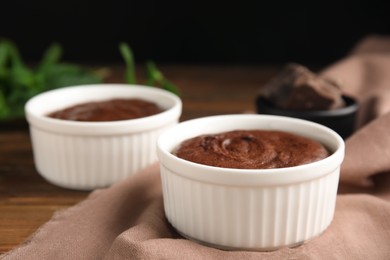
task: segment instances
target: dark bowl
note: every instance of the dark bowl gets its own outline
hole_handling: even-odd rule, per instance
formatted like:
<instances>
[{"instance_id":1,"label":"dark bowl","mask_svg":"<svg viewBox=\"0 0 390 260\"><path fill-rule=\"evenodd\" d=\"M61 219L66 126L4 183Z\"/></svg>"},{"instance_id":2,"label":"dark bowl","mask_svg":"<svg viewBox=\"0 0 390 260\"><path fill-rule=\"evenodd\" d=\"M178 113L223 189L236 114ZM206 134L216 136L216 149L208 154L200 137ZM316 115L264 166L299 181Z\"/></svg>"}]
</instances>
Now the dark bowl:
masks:
<instances>
[{"instance_id":1,"label":"dark bowl","mask_svg":"<svg viewBox=\"0 0 390 260\"><path fill-rule=\"evenodd\" d=\"M262 114L277 115L298 118L307 120L322 124L336 131L339 135L345 139L349 136L355 131L356 123L356 118L358 109L358 105L355 99L347 96L343 96L346 106L342 108L330 110L306 111L301 111L284 109L275 107L273 104L263 97L258 97L256 100L256 110L258 114Z\"/></svg>"}]
</instances>

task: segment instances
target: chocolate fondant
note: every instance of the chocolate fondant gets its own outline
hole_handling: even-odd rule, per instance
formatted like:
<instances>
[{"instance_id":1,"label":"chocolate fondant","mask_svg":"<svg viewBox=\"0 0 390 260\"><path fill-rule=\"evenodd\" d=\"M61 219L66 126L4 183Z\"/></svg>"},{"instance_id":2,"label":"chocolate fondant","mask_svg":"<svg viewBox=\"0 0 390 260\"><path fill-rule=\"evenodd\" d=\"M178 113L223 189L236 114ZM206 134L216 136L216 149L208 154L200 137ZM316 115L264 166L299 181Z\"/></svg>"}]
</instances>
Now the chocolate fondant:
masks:
<instances>
[{"instance_id":1,"label":"chocolate fondant","mask_svg":"<svg viewBox=\"0 0 390 260\"><path fill-rule=\"evenodd\" d=\"M114 121L132 119L140 118L153 115L162 112L162 111L157 105L152 102L136 98L130 99L114 99L103 101L83 103L51 113L48 116L53 118L76 121L92 121L96 122L107 121Z\"/></svg>"},{"instance_id":2,"label":"chocolate fondant","mask_svg":"<svg viewBox=\"0 0 390 260\"><path fill-rule=\"evenodd\" d=\"M229 168L252 169L264 169L290 167L310 163L320 160L329 156L329 152L323 145L316 141L300 136L294 134L281 131L253 130L238 130L222 133L198 136L184 141L172 152L180 158L193 162L211 166Z\"/></svg>"}]
</instances>

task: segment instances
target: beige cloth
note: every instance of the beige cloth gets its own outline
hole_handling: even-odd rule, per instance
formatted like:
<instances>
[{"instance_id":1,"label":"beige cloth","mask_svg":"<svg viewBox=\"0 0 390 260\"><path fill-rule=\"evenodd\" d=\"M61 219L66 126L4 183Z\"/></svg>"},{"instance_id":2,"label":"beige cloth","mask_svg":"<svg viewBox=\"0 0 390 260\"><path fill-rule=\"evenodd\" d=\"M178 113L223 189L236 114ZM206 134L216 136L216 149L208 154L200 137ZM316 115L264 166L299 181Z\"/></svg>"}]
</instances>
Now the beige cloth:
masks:
<instances>
[{"instance_id":1,"label":"beige cloth","mask_svg":"<svg viewBox=\"0 0 390 260\"><path fill-rule=\"evenodd\" d=\"M342 166L340 192L337 198L337 204L334 219L330 227L320 236L296 248L285 248L272 252L224 251L200 245L179 236L168 223L164 215L160 180L158 165L154 165L142 172L115 185L110 188L93 192L86 200L73 207L58 213L25 242L17 248L3 255L4 259L225 259L379 259L390 259L390 130L390 86L390 39L385 38L371 37L357 46L352 54L323 72L325 76L344 81L346 92L355 96L370 109L369 113L362 113L361 125L376 117L346 141L346 158Z\"/></svg>"}]
</instances>

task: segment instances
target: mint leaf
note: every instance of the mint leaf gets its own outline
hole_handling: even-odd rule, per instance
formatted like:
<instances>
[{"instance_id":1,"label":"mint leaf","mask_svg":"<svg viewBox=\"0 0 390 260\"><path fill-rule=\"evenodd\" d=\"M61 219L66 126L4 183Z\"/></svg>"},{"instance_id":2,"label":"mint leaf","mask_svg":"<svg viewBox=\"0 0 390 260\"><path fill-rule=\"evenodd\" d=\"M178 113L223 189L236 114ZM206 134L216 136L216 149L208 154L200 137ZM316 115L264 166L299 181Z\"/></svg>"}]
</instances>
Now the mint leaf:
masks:
<instances>
[{"instance_id":1,"label":"mint leaf","mask_svg":"<svg viewBox=\"0 0 390 260\"><path fill-rule=\"evenodd\" d=\"M148 61L146 65L147 84L153 86L158 86L179 96L180 96L180 92L178 88L172 83L164 77L163 73L159 70L153 61Z\"/></svg>"},{"instance_id":2,"label":"mint leaf","mask_svg":"<svg viewBox=\"0 0 390 260\"><path fill-rule=\"evenodd\" d=\"M132 84L136 84L136 77L135 70L134 57L131 49L128 44L122 42L121 44L120 42L119 48L126 65L126 75L125 75L127 83Z\"/></svg>"},{"instance_id":3,"label":"mint leaf","mask_svg":"<svg viewBox=\"0 0 390 260\"><path fill-rule=\"evenodd\" d=\"M102 79L96 74L80 66L60 62L62 54L62 49L60 45L55 43L50 46L44 54L37 68L33 69L25 65L15 44L7 40L0 40L0 120L7 120L24 116L24 106L28 99L37 94L44 91L56 88L74 85L78 85L96 83L101 83Z\"/></svg>"}]
</instances>

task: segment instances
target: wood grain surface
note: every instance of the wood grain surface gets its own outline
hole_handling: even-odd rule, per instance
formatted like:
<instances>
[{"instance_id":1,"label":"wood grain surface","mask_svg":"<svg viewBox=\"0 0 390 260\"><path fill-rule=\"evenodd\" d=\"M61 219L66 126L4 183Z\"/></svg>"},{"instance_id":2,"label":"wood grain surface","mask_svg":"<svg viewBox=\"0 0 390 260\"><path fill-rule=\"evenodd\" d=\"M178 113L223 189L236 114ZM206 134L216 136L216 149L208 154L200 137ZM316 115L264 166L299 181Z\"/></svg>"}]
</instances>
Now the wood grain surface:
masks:
<instances>
[{"instance_id":1,"label":"wood grain surface","mask_svg":"<svg viewBox=\"0 0 390 260\"><path fill-rule=\"evenodd\" d=\"M0 254L13 248L22 242L32 234L43 224L51 218L54 212L65 209L85 199L89 192L64 189L53 185L44 180L37 172L34 166L33 156L27 124L23 123L4 123L0 125ZM254 102L258 88L278 72L280 66L228 66L216 65L212 66L192 65L166 65L160 67L164 74L181 89L181 96L183 103L183 110L181 121L211 115L242 113L248 111L254 111ZM118 66L108 67L108 76L105 81L115 83L123 82L123 68ZM143 72L142 67L137 71L138 77L142 79Z\"/></svg>"}]
</instances>

